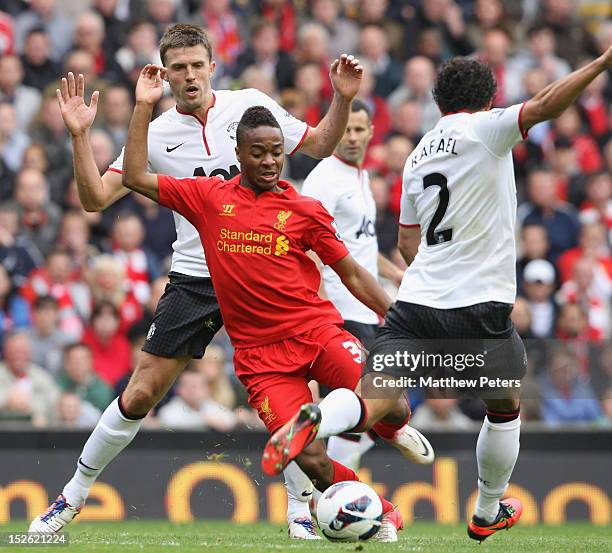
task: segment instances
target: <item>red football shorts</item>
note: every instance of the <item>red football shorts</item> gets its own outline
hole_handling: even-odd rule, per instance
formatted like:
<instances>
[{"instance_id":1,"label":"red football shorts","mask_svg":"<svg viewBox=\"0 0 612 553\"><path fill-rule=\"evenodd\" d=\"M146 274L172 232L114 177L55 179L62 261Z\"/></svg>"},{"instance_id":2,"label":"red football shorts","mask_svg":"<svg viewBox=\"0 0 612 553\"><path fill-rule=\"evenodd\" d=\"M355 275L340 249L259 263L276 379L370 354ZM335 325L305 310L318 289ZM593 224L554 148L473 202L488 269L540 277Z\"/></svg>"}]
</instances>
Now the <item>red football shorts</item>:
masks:
<instances>
[{"instance_id":1,"label":"red football shorts","mask_svg":"<svg viewBox=\"0 0 612 553\"><path fill-rule=\"evenodd\" d=\"M247 389L249 404L256 410L271 434L287 422L298 410L302 404L314 401L307 382L314 380L332 389L341 388L354 389L360 379L364 355L359 341L350 333L337 325L326 325L275 343L255 347L235 350L234 361L236 375Z\"/></svg>"}]
</instances>

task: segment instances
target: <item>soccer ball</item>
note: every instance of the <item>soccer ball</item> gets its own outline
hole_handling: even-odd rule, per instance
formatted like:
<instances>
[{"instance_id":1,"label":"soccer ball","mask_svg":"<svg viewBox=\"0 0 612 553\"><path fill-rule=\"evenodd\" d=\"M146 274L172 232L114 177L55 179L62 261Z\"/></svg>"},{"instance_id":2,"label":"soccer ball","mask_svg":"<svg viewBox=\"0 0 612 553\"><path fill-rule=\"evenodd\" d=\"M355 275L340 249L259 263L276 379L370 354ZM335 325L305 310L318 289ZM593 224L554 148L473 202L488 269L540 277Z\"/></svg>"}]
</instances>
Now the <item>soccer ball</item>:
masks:
<instances>
[{"instance_id":1,"label":"soccer ball","mask_svg":"<svg viewBox=\"0 0 612 553\"><path fill-rule=\"evenodd\" d=\"M322 495L317 504L317 520L323 535L329 540L351 542L368 540L377 533L380 527L382 518L382 504L379 497L374 490L364 483L356 481L343 481L330 486Z\"/></svg>"}]
</instances>

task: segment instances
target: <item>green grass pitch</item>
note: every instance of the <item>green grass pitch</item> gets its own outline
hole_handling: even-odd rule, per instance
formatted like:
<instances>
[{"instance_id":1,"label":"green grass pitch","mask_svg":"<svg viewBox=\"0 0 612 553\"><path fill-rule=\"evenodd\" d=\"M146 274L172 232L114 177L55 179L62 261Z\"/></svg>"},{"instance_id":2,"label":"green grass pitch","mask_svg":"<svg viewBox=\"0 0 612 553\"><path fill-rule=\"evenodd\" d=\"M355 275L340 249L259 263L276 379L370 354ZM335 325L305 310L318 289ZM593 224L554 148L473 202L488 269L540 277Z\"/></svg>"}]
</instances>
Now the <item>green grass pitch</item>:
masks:
<instances>
[{"instance_id":1,"label":"green grass pitch","mask_svg":"<svg viewBox=\"0 0 612 553\"><path fill-rule=\"evenodd\" d=\"M35 547L26 549L34 552L79 553L102 552L106 553L161 552L193 553L222 552L227 553L268 551L305 553L325 551L377 553L385 551L398 551L432 553L583 553L612 553L612 526L593 526L583 523L570 523L560 526L516 527L508 531L503 531L488 539L481 545L467 537L464 525L448 526L431 523L417 523L406 528L400 535L400 541L396 544L365 543L361 544L339 544L326 541L308 542L288 540L285 527L263 523L252 525L238 525L226 522L214 521L189 524L174 524L164 521L131 521L114 523L79 523L69 528L70 545L66 547ZM24 523L14 522L0 527L0 532L21 532L28 526ZM0 552L24 551L26 547L0 546Z\"/></svg>"}]
</instances>

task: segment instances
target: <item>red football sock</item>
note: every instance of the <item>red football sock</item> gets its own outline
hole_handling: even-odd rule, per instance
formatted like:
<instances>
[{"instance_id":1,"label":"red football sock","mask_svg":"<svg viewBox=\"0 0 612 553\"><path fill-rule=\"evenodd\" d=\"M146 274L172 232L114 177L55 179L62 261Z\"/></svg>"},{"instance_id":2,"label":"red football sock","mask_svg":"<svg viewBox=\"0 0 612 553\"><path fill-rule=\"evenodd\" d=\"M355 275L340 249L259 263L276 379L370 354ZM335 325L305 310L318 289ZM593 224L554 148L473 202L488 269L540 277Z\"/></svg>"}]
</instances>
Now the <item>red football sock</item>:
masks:
<instances>
[{"instance_id":1,"label":"red football sock","mask_svg":"<svg viewBox=\"0 0 612 553\"><path fill-rule=\"evenodd\" d=\"M395 508L393 504L387 500L381 495L379 495L379 497L381 501L383 509L383 514L384 514L391 511Z\"/></svg>"},{"instance_id":2,"label":"red football sock","mask_svg":"<svg viewBox=\"0 0 612 553\"><path fill-rule=\"evenodd\" d=\"M411 417L411 412L409 408L407 415L404 421L399 424L390 423L384 422L382 420L375 424L372 428L378 435L384 439L392 440L397 430L408 424Z\"/></svg>"},{"instance_id":3,"label":"red football sock","mask_svg":"<svg viewBox=\"0 0 612 553\"><path fill-rule=\"evenodd\" d=\"M331 460L334 468L333 484L344 481L359 481L359 478L355 472L351 469L341 464L334 460Z\"/></svg>"}]
</instances>

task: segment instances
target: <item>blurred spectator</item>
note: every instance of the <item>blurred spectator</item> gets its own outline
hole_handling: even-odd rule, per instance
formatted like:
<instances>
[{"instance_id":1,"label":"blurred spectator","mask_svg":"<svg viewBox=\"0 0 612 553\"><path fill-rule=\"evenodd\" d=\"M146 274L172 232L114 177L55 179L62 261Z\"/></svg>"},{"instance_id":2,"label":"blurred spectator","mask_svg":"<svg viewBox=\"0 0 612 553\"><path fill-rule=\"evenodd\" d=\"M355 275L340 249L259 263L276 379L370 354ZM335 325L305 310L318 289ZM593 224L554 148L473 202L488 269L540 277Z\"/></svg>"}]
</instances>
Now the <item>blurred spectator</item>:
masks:
<instances>
[{"instance_id":1,"label":"blurred spectator","mask_svg":"<svg viewBox=\"0 0 612 553\"><path fill-rule=\"evenodd\" d=\"M534 336L540 338L552 338L555 334L555 323L558 308L553 297L555 278L555 271L553 265L547 261L542 259L537 259L529 262L525 267L523 274L525 296L529 303L530 311L532 316L531 331Z\"/></svg>"},{"instance_id":2,"label":"blurred spectator","mask_svg":"<svg viewBox=\"0 0 612 553\"><path fill-rule=\"evenodd\" d=\"M421 106L417 100L405 100L398 105L392 112L392 131L402 135L411 140L413 144L417 144L423 136L422 129L422 111Z\"/></svg>"},{"instance_id":3,"label":"blurred spectator","mask_svg":"<svg viewBox=\"0 0 612 553\"><path fill-rule=\"evenodd\" d=\"M277 92L276 87L275 78L256 65L252 65L244 70L240 76L240 80L242 88L253 88L262 92L271 97L277 97Z\"/></svg>"},{"instance_id":4,"label":"blurred spectator","mask_svg":"<svg viewBox=\"0 0 612 553\"><path fill-rule=\"evenodd\" d=\"M72 22L62 14L61 10L56 5L56 0L30 0L28 10L23 12L16 18L15 31L16 48L20 53L23 49L27 33L34 28L43 28L49 37L51 44L51 56L54 61L59 61L70 48L72 41Z\"/></svg>"},{"instance_id":5,"label":"blurred spectator","mask_svg":"<svg viewBox=\"0 0 612 553\"><path fill-rule=\"evenodd\" d=\"M400 207L400 203L402 192L402 179L405 162L414 149L414 145L408 139L403 136L397 135L387 139L384 166L378 169L384 177L389 187L389 195L388 206L391 211L399 217Z\"/></svg>"},{"instance_id":6,"label":"blurred spectator","mask_svg":"<svg viewBox=\"0 0 612 553\"><path fill-rule=\"evenodd\" d=\"M329 77L329 68L331 60L328 51L328 34L324 27L316 23L308 23L300 27L298 37L298 43L296 51L294 55L299 65L302 66L306 64L315 64L320 72L319 87L320 98L326 101L331 100L332 94L332 86ZM301 88L296 81L297 89Z\"/></svg>"},{"instance_id":7,"label":"blurred spectator","mask_svg":"<svg viewBox=\"0 0 612 553\"><path fill-rule=\"evenodd\" d=\"M521 229L521 253L517 260L517 278L518 292L522 294L523 286L523 273L526 265L531 261L535 259L543 259L548 260L549 243L547 231L545 226L540 224L526 224Z\"/></svg>"},{"instance_id":8,"label":"blurred spectator","mask_svg":"<svg viewBox=\"0 0 612 553\"><path fill-rule=\"evenodd\" d=\"M132 72L132 70L143 62L150 63L161 64L157 35L154 25L148 21L135 21L128 30L125 42L121 46L115 56L116 60L126 74Z\"/></svg>"},{"instance_id":9,"label":"blurred spectator","mask_svg":"<svg viewBox=\"0 0 612 553\"><path fill-rule=\"evenodd\" d=\"M608 277L612 279L612 259L606 238L606 231L604 227L601 223L595 222L583 225L580 232L579 243L578 247L565 251L559 258L557 264L560 272L561 282L565 282L571 278L575 264L580 258L585 257L593 260L607 272Z\"/></svg>"},{"instance_id":10,"label":"blurred spectator","mask_svg":"<svg viewBox=\"0 0 612 553\"><path fill-rule=\"evenodd\" d=\"M23 298L16 294L6 269L0 264L0 346L2 346L6 334L14 330L20 330L27 329L30 325L30 320L29 307L27 303Z\"/></svg>"},{"instance_id":11,"label":"blurred spectator","mask_svg":"<svg viewBox=\"0 0 612 553\"><path fill-rule=\"evenodd\" d=\"M130 372L131 364L131 357L130 344L126 337L120 330L120 319L118 310L112 302L103 300L98 302L94 307L90 326L86 329L82 340L90 349L92 353L95 372L102 380L112 387L123 377Z\"/></svg>"},{"instance_id":12,"label":"blurred spectator","mask_svg":"<svg viewBox=\"0 0 612 553\"><path fill-rule=\"evenodd\" d=\"M102 103L102 109L104 117L104 122L99 128L104 131L111 140L113 145L113 151L112 156L113 160L118 156L127 138L127 130L133 107L131 96L127 89L123 86L117 85L113 85L108 88Z\"/></svg>"},{"instance_id":13,"label":"blurred spectator","mask_svg":"<svg viewBox=\"0 0 612 553\"><path fill-rule=\"evenodd\" d=\"M568 249L576 246L580 226L575 209L570 205L559 200L556 194L554 178L550 171L536 169L528 175L528 193L530 201L519 207L518 217L523 226L529 224L541 224L547 228L550 245L549 258L555 263L559 255Z\"/></svg>"},{"instance_id":14,"label":"blurred spectator","mask_svg":"<svg viewBox=\"0 0 612 553\"><path fill-rule=\"evenodd\" d=\"M44 29L35 27L28 32L26 39L23 53L21 58L24 72L23 84L37 89L42 92L49 84L57 79L61 71L61 65L51 59L50 39Z\"/></svg>"},{"instance_id":15,"label":"blurred spectator","mask_svg":"<svg viewBox=\"0 0 612 553\"><path fill-rule=\"evenodd\" d=\"M542 419L549 424L556 424L595 421L601 414L599 405L589 385L584 382L578 375L578 371L575 357L567 348L560 348L551 355L546 373L541 376L539 381L542 398Z\"/></svg>"},{"instance_id":16,"label":"blurred spectator","mask_svg":"<svg viewBox=\"0 0 612 553\"><path fill-rule=\"evenodd\" d=\"M587 173L600 170L603 166L603 161L596 141L584 131L582 122L577 105L572 105L556 119L552 123L552 130L551 139L562 137L568 139L576 151L578 166L582 172Z\"/></svg>"},{"instance_id":17,"label":"blurred spectator","mask_svg":"<svg viewBox=\"0 0 612 553\"><path fill-rule=\"evenodd\" d=\"M610 300L612 296L612 282L607 272L594 260L584 257L576 261L573 268L572 279L565 282L557 295L557 300L560 304L571 303L579 304L588 317L590 336L591 340L601 340L610 337Z\"/></svg>"},{"instance_id":18,"label":"blurred spectator","mask_svg":"<svg viewBox=\"0 0 612 553\"><path fill-rule=\"evenodd\" d=\"M68 134L64 125L57 99L54 94L44 97L39 113L32 126L30 134L33 141L42 146L45 152L48 165L47 174L54 185L53 191L55 199L64 190L72 174L72 156Z\"/></svg>"},{"instance_id":19,"label":"blurred spectator","mask_svg":"<svg viewBox=\"0 0 612 553\"><path fill-rule=\"evenodd\" d=\"M159 410L158 417L162 426L174 429L181 429L202 430L211 429L223 432L230 432L236 424L236 416L228 409L210 399L209 390L204 378L200 372L192 370L186 370L179 377L176 387L176 395L165 405Z\"/></svg>"},{"instance_id":20,"label":"blurred spectator","mask_svg":"<svg viewBox=\"0 0 612 553\"><path fill-rule=\"evenodd\" d=\"M470 41L479 50L482 46L484 31L502 26L508 27L512 22L510 15L507 11L508 7L508 3L503 2L503 0L476 0L474 3L474 11L472 20L468 25L467 33Z\"/></svg>"},{"instance_id":21,"label":"blurred spectator","mask_svg":"<svg viewBox=\"0 0 612 553\"><path fill-rule=\"evenodd\" d=\"M41 173L45 174L49 188L49 194L51 202L59 205L63 205L67 186L67 179L64 178L64 175L49 171L49 162L45 148L40 144L36 142L31 142L24 152L22 164L22 169L33 169Z\"/></svg>"},{"instance_id":22,"label":"blurred spectator","mask_svg":"<svg viewBox=\"0 0 612 553\"><path fill-rule=\"evenodd\" d=\"M145 251L154 252L155 256L162 264L172 253L172 244L176 238L176 235L173 216L171 211L146 197L140 194L133 194L128 198L132 202L128 210L136 213L144 226L144 241L142 245Z\"/></svg>"},{"instance_id":23,"label":"blurred spectator","mask_svg":"<svg viewBox=\"0 0 612 553\"><path fill-rule=\"evenodd\" d=\"M374 94L386 98L400 85L402 77L402 66L392 58L389 53L389 45L388 40L382 27L370 24L366 26L361 30L359 51L360 59L364 59L369 61L373 70L376 83L374 90Z\"/></svg>"},{"instance_id":24,"label":"blurred spectator","mask_svg":"<svg viewBox=\"0 0 612 553\"><path fill-rule=\"evenodd\" d=\"M166 30L174 23L186 20L186 15L182 7L182 2L179 0L143 0L145 11L145 18L154 24L157 34L159 40Z\"/></svg>"},{"instance_id":25,"label":"blurred spectator","mask_svg":"<svg viewBox=\"0 0 612 553\"><path fill-rule=\"evenodd\" d=\"M66 347L63 353L63 369L58 379L58 384L63 391L73 393L91 404L102 412L114 398L114 391L95 374L92 353L88 346L82 343L75 343Z\"/></svg>"},{"instance_id":26,"label":"blurred spectator","mask_svg":"<svg viewBox=\"0 0 612 553\"><path fill-rule=\"evenodd\" d=\"M14 22L12 18L6 13L0 10L0 56L14 54L15 49ZM7 9L4 5L2 9Z\"/></svg>"},{"instance_id":27,"label":"blurred spectator","mask_svg":"<svg viewBox=\"0 0 612 553\"><path fill-rule=\"evenodd\" d=\"M527 47L519 51L511 60L511 66L513 77L520 79L520 75L524 74L529 69L539 68L543 70L546 76L547 84L557 80L570 73L571 69L569 64L561 58L555 55L556 45L556 41L555 36L550 27L543 25L534 25L528 30L527 37Z\"/></svg>"},{"instance_id":28,"label":"blurred spectator","mask_svg":"<svg viewBox=\"0 0 612 553\"><path fill-rule=\"evenodd\" d=\"M311 126L316 126L323 117L327 104L323 97L322 88L322 79L320 66L314 63L308 63L297 67L295 81L296 88L303 96L305 104L304 115L304 121ZM363 89L363 81L360 88Z\"/></svg>"},{"instance_id":29,"label":"blurred spectator","mask_svg":"<svg viewBox=\"0 0 612 553\"><path fill-rule=\"evenodd\" d=\"M104 19L97 13L93 11L85 11L76 18L74 33L74 41L73 46L75 50L82 50L90 53L94 60L94 71L96 76L116 81L122 79L122 70L115 60L111 53L104 49L105 29Z\"/></svg>"},{"instance_id":30,"label":"blurred spectator","mask_svg":"<svg viewBox=\"0 0 612 553\"><path fill-rule=\"evenodd\" d=\"M299 182L303 181L312 170L318 164L319 160L298 152L286 158L286 162L284 166L283 178L288 178ZM291 88L281 92L280 104L292 115L300 120L307 121L307 99L302 90Z\"/></svg>"},{"instance_id":31,"label":"blurred spectator","mask_svg":"<svg viewBox=\"0 0 612 553\"><path fill-rule=\"evenodd\" d=\"M381 26L384 30L389 42L390 48L394 55L399 59L404 59L412 53L405 50L412 45L412 41L408 40L404 41L404 30L400 22L389 16L389 0L361 0L355 3L359 6L357 14L361 27L371 24Z\"/></svg>"},{"instance_id":32,"label":"blurred spectator","mask_svg":"<svg viewBox=\"0 0 612 553\"><path fill-rule=\"evenodd\" d=\"M391 127L391 118L388 105L384 98L379 96L374 93L375 81L372 65L365 60L362 62L363 70L362 80L357 97L367 105L372 115L371 118L373 130L373 136L369 144L372 146L382 143L389 132Z\"/></svg>"},{"instance_id":33,"label":"blurred spectator","mask_svg":"<svg viewBox=\"0 0 612 553\"><path fill-rule=\"evenodd\" d=\"M20 58L14 55L7 55L0 57L0 101L11 103L14 107L17 118L18 127L23 131L27 131L30 124L38 111L41 101L41 94L37 89L23 84L24 72Z\"/></svg>"},{"instance_id":34,"label":"blurred spectator","mask_svg":"<svg viewBox=\"0 0 612 553\"><path fill-rule=\"evenodd\" d=\"M61 209L49 200L49 191L45 176L39 171L32 169L24 169L16 177L14 196L14 204L19 216L20 232L26 234L43 254L48 253L56 239L61 219Z\"/></svg>"},{"instance_id":35,"label":"blurred spectator","mask_svg":"<svg viewBox=\"0 0 612 553\"><path fill-rule=\"evenodd\" d=\"M503 107L513 103L521 97L521 81L517 74L513 74L511 65L509 61L510 50L512 43L512 38L507 29L500 27L487 29L483 34L482 48L477 55L478 58L490 65L495 77L497 85L497 89L496 94L493 100L493 106Z\"/></svg>"},{"instance_id":36,"label":"blurred spectator","mask_svg":"<svg viewBox=\"0 0 612 553\"><path fill-rule=\"evenodd\" d=\"M102 17L104 24L104 39L103 48L107 56L113 56L125 41L125 23L115 15L119 4L118 0L92 0L92 8L96 13Z\"/></svg>"},{"instance_id":37,"label":"blurred spectator","mask_svg":"<svg viewBox=\"0 0 612 553\"><path fill-rule=\"evenodd\" d=\"M0 263L7 272L13 284L18 287L22 285L30 273L37 267L43 264L44 259L40 251L28 236L19 232L19 220L18 213L10 203L0 204Z\"/></svg>"},{"instance_id":38,"label":"blurred spectator","mask_svg":"<svg viewBox=\"0 0 612 553\"><path fill-rule=\"evenodd\" d=\"M211 343L206 349L202 358L193 360L191 366L203 376L209 391L209 396L211 400L229 409L233 409L236 405L236 395L231 383L226 367L226 358L224 350L219 346Z\"/></svg>"},{"instance_id":39,"label":"blurred spectator","mask_svg":"<svg viewBox=\"0 0 612 553\"><path fill-rule=\"evenodd\" d=\"M95 129L90 132L90 142L93 155L98 171L102 174L104 174L110 165L115 159L113 142L108 133L100 129Z\"/></svg>"},{"instance_id":40,"label":"blurred spectator","mask_svg":"<svg viewBox=\"0 0 612 553\"><path fill-rule=\"evenodd\" d=\"M59 234L57 242L58 246L66 250L71 258L73 275L79 279L83 277L86 270L95 257L99 252L90 242L90 230L86 215L83 211L72 210L66 212L62 220Z\"/></svg>"},{"instance_id":41,"label":"blurred spectator","mask_svg":"<svg viewBox=\"0 0 612 553\"><path fill-rule=\"evenodd\" d=\"M551 148L546 152L546 158L550 165L555 181L555 185L557 197L562 200L571 202L574 206L578 206L582 201L584 193L584 176L578 162L577 152L574 148L570 140L564 137L559 137L554 140Z\"/></svg>"},{"instance_id":42,"label":"blurred spectator","mask_svg":"<svg viewBox=\"0 0 612 553\"><path fill-rule=\"evenodd\" d=\"M17 126L17 117L15 107L10 103L6 101L0 101L0 155L3 161L12 172L18 172L22 164L24 153L30 142L29 136Z\"/></svg>"},{"instance_id":43,"label":"blurred spectator","mask_svg":"<svg viewBox=\"0 0 612 553\"><path fill-rule=\"evenodd\" d=\"M310 7L313 21L324 26L328 33L329 38L328 53L333 60L338 57L343 53L352 53L356 51L359 40L359 30L356 24L343 16L341 13L342 6L340 0L312 0Z\"/></svg>"},{"instance_id":44,"label":"blurred spectator","mask_svg":"<svg viewBox=\"0 0 612 553\"><path fill-rule=\"evenodd\" d=\"M567 61L572 67L576 67L580 58L585 52L596 53L596 47L593 38L588 34L581 21L577 18L574 10L575 6L575 0L542 0L540 7L537 23L551 28L556 38L556 51L559 56Z\"/></svg>"},{"instance_id":45,"label":"blurred spectator","mask_svg":"<svg viewBox=\"0 0 612 553\"><path fill-rule=\"evenodd\" d=\"M144 232L143 224L136 214L126 213L118 218L112 228L111 235L113 242L112 255L124 265L127 279L130 287L136 298L141 304L145 304L150 296L150 282L159 276L159 262L152 253L143 248Z\"/></svg>"},{"instance_id":46,"label":"blurred spectator","mask_svg":"<svg viewBox=\"0 0 612 553\"><path fill-rule=\"evenodd\" d=\"M426 398L424 402L417 407L411 418L411 425L421 430L426 431L432 430L439 431L469 430L473 430L476 424L459 410L457 398Z\"/></svg>"},{"instance_id":47,"label":"blurred spectator","mask_svg":"<svg viewBox=\"0 0 612 553\"><path fill-rule=\"evenodd\" d=\"M39 427L47 426L50 420L59 394L59 390L52 377L47 371L32 362L30 340L23 334L18 333L7 336L4 342L3 355L4 359L0 364L0 418L14 418L31 420L33 425Z\"/></svg>"},{"instance_id":48,"label":"blurred spectator","mask_svg":"<svg viewBox=\"0 0 612 553\"><path fill-rule=\"evenodd\" d=\"M70 337L59 328L60 314L58 301L50 296L39 296L34 302L32 309L32 328L25 332L31 344L33 362L47 370L55 377L60 373L64 346L72 341Z\"/></svg>"},{"instance_id":49,"label":"blurred spectator","mask_svg":"<svg viewBox=\"0 0 612 553\"><path fill-rule=\"evenodd\" d=\"M86 284L80 281L72 279L72 269L70 255L64 250L51 250L48 255L44 266L33 271L21 288L21 293L32 306L38 296L52 296L58 301L60 316L59 328L74 340L78 340L83 330L82 319L86 318L90 310L90 293Z\"/></svg>"},{"instance_id":50,"label":"blurred spectator","mask_svg":"<svg viewBox=\"0 0 612 553\"><path fill-rule=\"evenodd\" d=\"M599 139L606 136L610 129L608 119L609 100L605 96L610 83L610 79L607 73L600 73L589 85L584 91L579 98L579 106L585 115L589 129L594 136ZM583 65L593 60L583 60Z\"/></svg>"},{"instance_id":51,"label":"blurred spectator","mask_svg":"<svg viewBox=\"0 0 612 553\"><path fill-rule=\"evenodd\" d=\"M454 0L429 0L419 4L414 18L409 23L405 31L407 37L421 37L425 33L435 31L441 39L443 55L446 60L455 55L467 55L473 52L474 48L470 41L460 7ZM416 53L407 47L406 55L410 56ZM418 41L406 40L408 44L418 42Z\"/></svg>"},{"instance_id":52,"label":"blurred spectator","mask_svg":"<svg viewBox=\"0 0 612 553\"><path fill-rule=\"evenodd\" d=\"M139 320L143 313L143 309L140 303L136 298L129 282L126 277L126 267L121 261L110 255L100 255L94 261L88 275L88 279L95 305L101 302L109 302L113 304L120 316L120 331L125 334L135 322Z\"/></svg>"},{"instance_id":53,"label":"blurred spectator","mask_svg":"<svg viewBox=\"0 0 612 553\"><path fill-rule=\"evenodd\" d=\"M590 334L588 326L588 319L586 314L578 304L573 303L569 303L562 306L559 313L557 332L557 336L562 340L578 340L586 342L590 339Z\"/></svg>"},{"instance_id":54,"label":"blurred spectator","mask_svg":"<svg viewBox=\"0 0 612 553\"><path fill-rule=\"evenodd\" d=\"M90 403L81 399L77 394L68 392L63 392L58 399L56 406L55 404L53 423L57 427L65 429L89 429L95 427L102 413Z\"/></svg>"},{"instance_id":55,"label":"blurred spectator","mask_svg":"<svg viewBox=\"0 0 612 553\"><path fill-rule=\"evenodd\" d=\"M612 387L608 387L602 395L601 402L601 416L598 422L601 426L608 427L612 427Z\"/></svg>"},{"instance_id":56,"label":"blurred spectator","mask_svg":"<svg viewBox=\"0 0 612 553\"><path fill-rule=\"evenodd\" d=\"M261 14L264 18L274 23L279 31L280 35L280 49L287 52L292 52L296 45L296 39L298 30L297 25L297 20L294 8L290 0L260 0L260 5L256 12Z\"/></svg>"},{"instance_id":57,"label":"blurred spectator","mask_svg":"<svg viewBox=\"0 0 612 553\"><path fill-rule=\"evenodd\" d=\"M370 185L377 210L376 215L376 230L379 247L380 252L389 255L397 247L397 236L399 227L397 216L389 210L389 186L384 178L373 173L370 178Z\"/></svg>"},{"instance_id":58,"label":"blurred spectator","mask_svg":"<svg viewBox=\"0 0 612 553\"><path fill-rule=\"evenodd\" d=\"M130 329L128 335L132 341L139 336L146 336L150 328L159 301L165 290L166 285L169 281L168 277L165 275L159 277L152 282L150 296L148 301L144 308L143 314L140 318Z\"/></svg>"},{"instance_id":59,"label":"blurred spectator","mask_svg":"<svg viewBox=\"0 0 612 553\"><path fill-rule=\"evenodd\" d=\"M389 106L392 110L398 108L398 106L407 100L414 100L418 102L421 108L421 133L424 134L434 127L440 117L440 113L438 108L434 101L432 92L435 75L435 68L431 60L423 56L416 56L407 61L404 67L404 75L402 84L394 91L388 99Z\"/></svg>"},{"instance_id":60,"label":"blurred spectator","mask_svg":"<svg viewBox=\"0 0 612 553\"><path fill-rule=\"evenodd\" d=\"M581 206L579 215L581 223L590 223L599 222L604 225L608 236L607 241L612 245L612 174L609 172L601 172L593 175L587 179L586 188L586 197L584 202Z\"/></svg>"},{"instance_id":61,"label":"blurred spectator","mask_svg":"<svg viewBox=\"0 0 612 553\"><path fill-rule=\"evenodd\" d=\"M233 73L235 77L240 76L249 66L256 66L270 78L274 79L275 87L280 90L293 86L295 69L292 57L280 49L279 31L273 23L265 20L260 20L253 27L251 45L243 50L237 59Z\"/></svg>"},{"instance_id":62,"label":"blurred spectator","mask_svg":"<svg viewBox=\"0 0 612 553\"><path fill-rule=\"evenodd\" d=\"M229 0L202 0L200 10L194 22L199 25L205 27L214 45L215 60L223 69L233 67L243 47L242 38L245 34L244 25L237 11L232 9Z\"/></svg>"}]
</instances>

